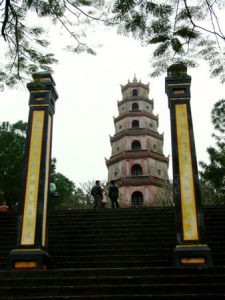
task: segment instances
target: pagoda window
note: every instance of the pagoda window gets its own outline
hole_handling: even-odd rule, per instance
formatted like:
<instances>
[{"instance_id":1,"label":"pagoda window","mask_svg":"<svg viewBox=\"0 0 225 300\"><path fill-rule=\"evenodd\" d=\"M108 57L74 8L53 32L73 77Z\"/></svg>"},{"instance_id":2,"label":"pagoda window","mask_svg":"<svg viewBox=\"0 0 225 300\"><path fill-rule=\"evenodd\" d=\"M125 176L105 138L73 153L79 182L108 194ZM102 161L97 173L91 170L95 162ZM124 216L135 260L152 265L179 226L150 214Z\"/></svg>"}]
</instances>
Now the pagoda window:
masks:
<instances>
[{"instance_id":1,"label":"pagoda window","mask_svg":"<svg viewBox=\"0 0 225 300\"><path fill-rule=\"evenodd\" d=\"M139 128L139 121L137 120L133 120L132 123L132 128Z\"/></svg>"},{"instance_id":2,"label":"pagoda window","mask_svg":"<svg viewBox=\"0 0 225 300\"><path fill-rule=\"evenodd\" d=\"M142 175L142 167L138 164L134 164L132 167L131 171L131 175L133 176Z\"/></svg>"},{"instance_id":3,"label":"pagoda window","mask_svg":"<svg viewBox=\"0 0 225 300\"><path fill-rule=\"evenodd\" d=\"M132 150L141 150L141 143L140 142L136 140L137 141L133 141L132 144Z\"/></svg>"},{"instance_id":4,"label":"pagoda window","mask_svg":"<svg viewBox=\"0 0 225 300\"><path fill-rule=\"evenodd\" d=\"M138 102L137 104L136 102L132 104L132 111L139 111L139 107Z\"/></svg>"},{"instance_id":5,"label":"pagoda window","mask_svg":"<svg viewBox=\"0 0 225 300\"><path fill-rule=\"evenodd\" d=\"M138 96L138 90L137 89L133 89L132 92L132 96Z\"/></svg>"}]
</instances>

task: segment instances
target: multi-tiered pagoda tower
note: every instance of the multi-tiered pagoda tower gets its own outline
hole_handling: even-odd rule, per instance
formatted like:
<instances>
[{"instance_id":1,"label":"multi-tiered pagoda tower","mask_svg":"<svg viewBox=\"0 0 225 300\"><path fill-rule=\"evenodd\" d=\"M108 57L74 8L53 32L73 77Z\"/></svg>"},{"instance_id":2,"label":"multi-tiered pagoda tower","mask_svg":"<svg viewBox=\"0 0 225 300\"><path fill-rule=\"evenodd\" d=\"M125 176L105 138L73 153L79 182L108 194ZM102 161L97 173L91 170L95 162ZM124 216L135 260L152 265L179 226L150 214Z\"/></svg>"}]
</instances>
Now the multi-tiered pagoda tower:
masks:
<instances>
[{"instance_id":1,"label":"multi-tiered pagoda tower","mask_svg":"<svg viewBox=\"0 0 225 300\"><path fill-rule=\"evenodd\" d=\"M149 90L149 84L143 84L134 77L133 82L128 81L127 85L121 86L122 96L122 100L118 102L118 107L119 113L118 117L114 118L115 134L110 139L112 150L110 159L106 160L106 164L108 168L108 181L115 180L119 187L120 195L120 203L121 207L151 206L159 204L157 194L159 194L168 179L168 165L169 159L163 155L163 134L158 134L158 116L153 114L154 102L148 98Z\"/></svg>"}]
</instances>

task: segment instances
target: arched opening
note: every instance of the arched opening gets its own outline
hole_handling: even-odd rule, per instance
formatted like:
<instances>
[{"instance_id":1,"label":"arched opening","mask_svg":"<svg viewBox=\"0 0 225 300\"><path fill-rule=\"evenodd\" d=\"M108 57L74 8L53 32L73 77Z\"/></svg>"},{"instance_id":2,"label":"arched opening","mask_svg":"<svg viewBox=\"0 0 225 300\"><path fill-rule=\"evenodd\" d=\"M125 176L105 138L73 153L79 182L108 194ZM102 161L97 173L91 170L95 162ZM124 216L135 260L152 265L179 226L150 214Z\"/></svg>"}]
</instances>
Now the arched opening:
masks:
<instances>
[{"instance_id":1,"label":"arched opening","mask_svg":"<svg viewBox=\"0 0 225 300\"><path fill-rule=\"evenodd\" d=\"M131 202L131 207L137 208L139 207L143 207L143 196L141 192L139 191L135 191L134 193L133 191Z\"/></svg>"},{"instance_id":2,"label":"arched opening","mask_svg":"<svg viewBox=\"0 0 225 300\"><path fill-rule=\"evenodd\" d=\"M132 104L132 111L139 111L139 107L138 102L137 104L136 102Z\"/></svg>"},{"instance_id":3,"label":"arched opening","mask_svg":"<svg viewBox=\"0 0 225 300\"><path fill-rule=\"evenodd\" d=\"M142 169L141 165L137 164L134 164L132 167L131 172L132 176L135 176L142 175Z\"/></svg>"},{"instance_id":4,"label":"arched opening","mask_svg":"<svg viewBox=\"0 0 225 300\"><path fill-rule=\"evenodd\" d=\"M132 128L139 128L139 121L137 120L133 120L132 123Z\"/></svg>"},{"instance_id":5,"label":"arched opening","mask_svg":"<svg viewBox=\"0 0 225 300\"><path fill-rule=\"evenodd\" d=\"M141 148L141 143L140 142L136 140L137 141L133 141L132 144L132 150L140 150Z\"/></svg>"},{"instance_id":6,"label":"arched opening","mask_svg":"<svg viewBox=\"0 0 225 300\"><path fill-rule=\"evenodd\" d=\"M138 96L138 90L137 89L133 89L132 94L132 96Z\"/></svg>"}]
</instances>

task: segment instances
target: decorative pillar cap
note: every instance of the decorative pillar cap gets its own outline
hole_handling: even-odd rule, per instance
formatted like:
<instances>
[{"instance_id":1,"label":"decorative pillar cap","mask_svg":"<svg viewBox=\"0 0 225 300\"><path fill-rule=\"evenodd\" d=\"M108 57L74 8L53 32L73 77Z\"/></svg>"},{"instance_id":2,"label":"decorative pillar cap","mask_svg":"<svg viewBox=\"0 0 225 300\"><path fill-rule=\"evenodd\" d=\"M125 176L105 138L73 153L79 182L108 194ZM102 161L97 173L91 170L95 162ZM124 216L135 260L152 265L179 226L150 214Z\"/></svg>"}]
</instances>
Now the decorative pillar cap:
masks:
<instances>
[{"instance_id":1,"label":"decorative pillar cap","mask_svg":"<svg viewBox=\"0 0 225 300\"><path fill-rule=\"evenodd\" d=\"M32 75L32 76L34 80L26 85L29 91L38 92L43 90L51 91L55 102L58 98L58 94L55 88L55 82L53 79L52 75L48 72L41 72L33 74Z\"/></svg>"},{"instance_id":2,"label":"decorative pillar cap","mask_svg":"<svg viewBox=\"0 0 225 300\"><path fill-rule=\"evenodd\" d=\"M32 75L32 76L35 82L46 83L52 83L54 87L55 85L55 81L54 81L52 76L51 73L47 72L41 72L33 74Z\"/></svg>"},{"instance_id":3,"label":"decorative pillar cap","mask_svg":"<svg viewBox=\"0 0 225 300\"><path fill-rule=\"evenodd\" d=\"M189 77L189 75L187 73L187 66L182 62L174 64L169 67L168 67L167 71L167 75L168 77L179 78Z\"/></svg>"},{"instance_id":4,"label":"decorative pillar cap","mask_svg":"<svg viewBox=\"0 0 225 300\"><path fill-rule=\"evenodd\" d=\"M185 98L188 101L190 101L191 94L190 91L191 78L192 77L187 74L187 66L182 62L178 62L168 67L167 72L167 76L165 79L165 91L168 96L169 106L170 108L170 99L175 100L179 99L180 100Z\"/></svg>"}]
</instances>

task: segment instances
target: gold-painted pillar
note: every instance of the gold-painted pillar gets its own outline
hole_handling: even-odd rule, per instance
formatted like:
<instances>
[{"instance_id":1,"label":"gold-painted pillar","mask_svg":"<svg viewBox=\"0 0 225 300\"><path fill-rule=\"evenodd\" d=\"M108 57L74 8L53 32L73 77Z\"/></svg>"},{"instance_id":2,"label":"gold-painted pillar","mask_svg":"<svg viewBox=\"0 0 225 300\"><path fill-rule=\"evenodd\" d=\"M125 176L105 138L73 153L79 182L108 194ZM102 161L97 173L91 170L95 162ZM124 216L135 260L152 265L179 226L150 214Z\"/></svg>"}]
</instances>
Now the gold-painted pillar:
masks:
<instances>
[{"instance_id":1,"label":"gold-painted pillar","mask_svg":"<svg viewBox=\"0 0 225 300\"><path fill-rule=\"evenodd\" d=\"M178 243L173 252L173 265L177 267L184 266L192 266L211 267L213 264L211 250L204 242L204 229L203 214L201 204L201 196L199 184L197 163L191 112L190 101L190 94L191 76L187 75L187 69L185 65L181 64L176 64L168 68L167 76L165 81L169 104L171 121L171 136L173 167L173 184L175 208L176 212L177 238Z\"/></svg>"},{"instance_id":2,"label":"gold-painted pillar","mask_svg":"<svg viewBox=\"0 0 225 300\"><path fill-rule=\"evenodd\" d=\"M29 107L30 106L27 135L25 161L24 184L23 189L22 208L18 223L17 242L16 249L12 250L8 257L8 267L16 269L46 269L50 264L50 257L47 251L47 207L49 183L49 173L51 157L52 131L52 123L55 110L55 102L58 97L55 87L55 83L50 73L42 72L33 75L34 81L26 85L30 93Z\"/></svg>"}]
</instances>

